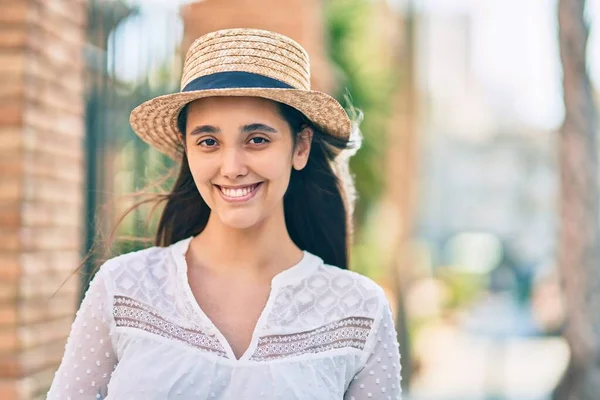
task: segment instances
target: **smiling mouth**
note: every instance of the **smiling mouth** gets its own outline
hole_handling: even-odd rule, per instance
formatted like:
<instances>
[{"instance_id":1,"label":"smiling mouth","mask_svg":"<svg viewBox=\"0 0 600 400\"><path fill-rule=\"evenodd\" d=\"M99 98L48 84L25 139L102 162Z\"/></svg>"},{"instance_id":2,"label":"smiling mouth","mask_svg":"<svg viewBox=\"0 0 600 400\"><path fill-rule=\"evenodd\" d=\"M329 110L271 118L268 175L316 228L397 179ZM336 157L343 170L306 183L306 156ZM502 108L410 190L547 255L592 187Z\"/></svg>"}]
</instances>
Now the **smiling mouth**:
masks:
<instances>
[{"instance_id":1,"label":"smiling mouth","mask_svg":"<svg viewBox=\"0 0 600 400\"><path fill-rule=\"evenodd\" d=\"M258 189L262 184L260 181L259 183L241 188L236 189L228 188L223 187L218 185L215 185L218 189L224 199L228 201L237 202L246 201L252 198L256 193Z\"/></svg>"}]
</instances>

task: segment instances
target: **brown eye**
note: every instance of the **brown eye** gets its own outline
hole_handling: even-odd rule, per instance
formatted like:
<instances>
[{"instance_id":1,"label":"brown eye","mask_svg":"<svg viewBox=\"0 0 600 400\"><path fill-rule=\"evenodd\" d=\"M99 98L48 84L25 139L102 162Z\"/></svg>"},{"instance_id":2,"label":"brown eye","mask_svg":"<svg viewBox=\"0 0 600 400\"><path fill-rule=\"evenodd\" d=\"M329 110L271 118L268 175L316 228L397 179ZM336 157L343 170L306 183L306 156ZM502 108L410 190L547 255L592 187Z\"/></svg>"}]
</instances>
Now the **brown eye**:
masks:
<instances>
[{"instance_id":1,"label":"brown eye","mask_svg":"<svg viewBox=\"0 0 600 400\"><path fill-rule=\"evenodd\" d=\"M267 143L270 141L265 138L261 137L255 137L249 140L254 144L262 144ZM258 139L258 143L257 141Z\"/></svg>"},{"instance_id":2,"label":"brown eye","mask_svg":"<svg viewBox=\"0 0 600 400\"><path fill-rule=\"evenodd\" d=\"M204 146L205 147L214 147L216 144L217 143L216 140L212 139L208 138L210 139L205 139L199 142L199 144Z\"/></svg>"}]
</instances>

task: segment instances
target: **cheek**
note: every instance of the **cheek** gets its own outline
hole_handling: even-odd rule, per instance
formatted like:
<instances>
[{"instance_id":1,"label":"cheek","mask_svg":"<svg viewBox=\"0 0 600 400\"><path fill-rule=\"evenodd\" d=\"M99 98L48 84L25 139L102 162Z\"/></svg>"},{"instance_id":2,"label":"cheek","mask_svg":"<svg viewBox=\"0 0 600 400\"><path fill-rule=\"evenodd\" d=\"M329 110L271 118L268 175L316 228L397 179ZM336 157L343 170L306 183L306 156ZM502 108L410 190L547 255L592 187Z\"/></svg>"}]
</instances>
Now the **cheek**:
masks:
<instances>
[{"instance_id":1,"label":"cheek","mask_svg":"<svg viewBox=\"0 0 600 400\"><path fill-rule=\"evenodd\" d=\"M195 159L191 159L189 162L189 167L194 181L198 189L201 194L206 191L207 185L211 185L211 181L213 181L215 176L215 172L218 172L213 164L208 162Z\"/></svg>"},{"instance_id":2,"label":"cheek","mask_svg":"<svg viewBox=\"0 0 600 400\"><path fill-rule=\"evenodd\" d=\"M255 162L249 165L249 173L253 173L260 179L268 181L272 189L276 189L276 192L285 191L290 177L292 165L291 158L286 154L282 154L278 152L256 158Z\"/></svg>"}]
</instances>

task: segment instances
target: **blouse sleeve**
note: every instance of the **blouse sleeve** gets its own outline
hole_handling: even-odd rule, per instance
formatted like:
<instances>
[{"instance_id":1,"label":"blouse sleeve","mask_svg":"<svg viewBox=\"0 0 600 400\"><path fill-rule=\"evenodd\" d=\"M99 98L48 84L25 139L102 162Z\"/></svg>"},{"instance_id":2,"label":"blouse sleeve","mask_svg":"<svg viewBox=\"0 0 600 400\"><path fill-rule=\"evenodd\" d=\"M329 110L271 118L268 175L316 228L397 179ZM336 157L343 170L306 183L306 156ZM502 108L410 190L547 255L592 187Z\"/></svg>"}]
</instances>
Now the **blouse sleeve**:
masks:
<instances>
[{"instance_id":1,"label":"blouse sleeve","mask_svg":"<svg viewBox=\"0 0 600 400\"><path fill-rule=\"evenodd\" d=\"M77 312L66 343L65 350L60 366L56 372L51 386L47 394L47 400L88 399L101 399L107 396L107 386L112 372L116 366L117 360L111 339L112 332L110 328L112 319L109 297L106 284L106 263L93 278Z\"/></svg>"},{"instance_id":2,"label":"blouse sleeve","mask_svg":"<svg viewBox=\"0 0 600 400\"><path fill-rule=\"evenodd\" d=\"M345 393L344 400L401 400L401 370L399 346L395 327L389 304L386 299L382 309L381 319L373 338L374 344L364 366L354 377Z\"/></svg>"}]
</instances>

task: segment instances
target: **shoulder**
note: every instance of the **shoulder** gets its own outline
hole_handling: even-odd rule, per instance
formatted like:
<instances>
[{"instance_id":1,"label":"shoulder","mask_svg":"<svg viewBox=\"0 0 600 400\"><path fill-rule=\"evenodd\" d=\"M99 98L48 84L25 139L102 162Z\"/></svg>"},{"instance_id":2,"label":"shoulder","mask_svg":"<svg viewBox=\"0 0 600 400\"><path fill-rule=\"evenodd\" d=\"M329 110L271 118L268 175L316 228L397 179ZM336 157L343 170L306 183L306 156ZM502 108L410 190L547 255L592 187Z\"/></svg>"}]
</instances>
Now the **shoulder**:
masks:
<instances>
[{"instance_id":1,"label":"shoulder","mask_svg":"<svg viewBox=\"0 0 600 400\"><path fill-rule=\"evenodd\" d=\"M327 279L330 283L331 289L337 291L341 296L342 294L352 292L351 288L359 292L364 298L369 299L377 300L381 301L385 299L385 294L383 288L373 280L368 277L353 271L342 269L338 267L326 264L322 264L317 272Z\"/></svg>"},{"instance_id":2,"label":"shoulder","mask_svg":"<svg viewBox=\"0 0 600 400\"><path fill-rule=\"evenodd\" d=\"M126 267L150 267L160 262L169 252L172 246L164 247L153 246L144 249L123 253L106 260L101 267L101 269L110 270Z\"/></svg>"},{"instance_id":3,"label":"shoulder","mask_svg":"<svg viewBox=\"0 0 600 400\"><path fill-rule=\"evenodd\" d=\"M368 277L353 271L342 269L332 265L322 263L306 284L315 291L316 297L322 299L318 302L329 302L337 310L331 314L339 318L360 317L372 319L376 319L380 314L382 309L387 303L387 299L381 286Z\"/></svg>"},{"instance_id":4,"label":"shoulder","mask_svg":"<svg viewBox=\"0 0 600 400\"><path fill-rule=\"evenodd\" d=\"M167 252L170 247L163 247L154 246L143 249L129 252L118 255L107 260L105 264L110 266L119 265L126 265L138 263L142 263L151 264L157 257L159 258Z\"/></svg>"},{"instance_id":5,"label":"shoulder","mask_svg":"<svg viewBox=\"0 0 600 400\"><path fill-rule=\"evenodd\" d=\"M133 287L142 284L146 286L153 281L168 274L172 269L167 261L171 247L161 247L153 246L148 248L121 254L105 261L100 268L96 275L101 276L112 285L124 288Z\"/></svg>"}]
</instances>

